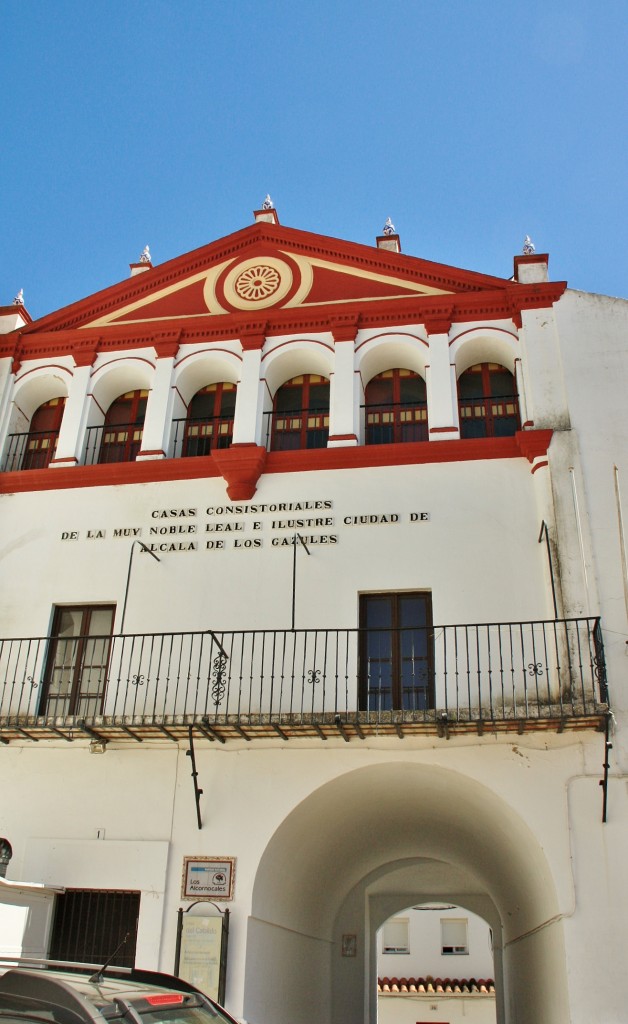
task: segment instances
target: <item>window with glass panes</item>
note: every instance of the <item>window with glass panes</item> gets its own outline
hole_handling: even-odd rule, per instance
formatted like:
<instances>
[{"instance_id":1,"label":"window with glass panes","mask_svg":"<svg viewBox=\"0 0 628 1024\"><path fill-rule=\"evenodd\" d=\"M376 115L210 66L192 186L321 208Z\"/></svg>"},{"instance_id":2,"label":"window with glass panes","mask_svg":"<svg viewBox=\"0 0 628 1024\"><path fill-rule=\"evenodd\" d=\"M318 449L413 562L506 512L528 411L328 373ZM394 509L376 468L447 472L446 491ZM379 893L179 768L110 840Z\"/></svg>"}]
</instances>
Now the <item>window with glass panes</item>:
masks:
<instances>
[{"instance_id":1,"label":"window with glass panes","mask_svg":"<svg viewBox=\"0 0 628 1024\"><path fill-rule=\"evenodd\" d=\"M199 456L209 454L212 449L220 449L229 447L232 440L236 393L236 385L229 382L219 382L204 387L195 394L189 405L187 415L183 456Z\"/></svg>"},{"instance_id":2,"label":"window with glass panes","mask_svg":"<svg viewBox=\"0 0 628 1024\"><path fill-rule=\"evenodd\" d=\"M328 378L313 374L305 374L293 378L282 385L276 393L273 406L271 450L275 451L309 449L326 447L329 433L329 403L330 387Z\"/></svg>"},{"instance_id":3,"label":"window with glass panes","mask_svg":"<svg viewBox=\"0 0 628 1024\"><path fill-rule=\"evenodd\" d=\"M461 438L499 437L512 436L520 428L519 405L515 377L504 367L495 363L480 363L471 367L461 374L458 380L458 395L460 431Z\"/></svg>"},{"instance_id":4,"label":"window with glass panes","mask_svg":"<svg viewBox=\"0 0 628 1024\"><path fill-rule=\"evenodd\" d=\"M40 713L50 716L76 715L86 717L100 713L105 690L115 610L115 605L101 606L58 606L55 610L46 666Z\"/></svg>"},{"instance_id":5,"label":"window with glass panes","mask_svg":"<svg viewBox=\"0 0 628 1024\"><path fill-rule=\"evenodd\" d=\"M426 592L384 593L362 595L360 599L360 682L361 708L371 711L379 711L395 709L424 710L433 706L433 644L431 595Z\"/></svg>"},{"instance_id":6,"label":"window with glass panes","mask_svg":"<svg viewBox=\"0 0 628 1024\"><path fill-rule=\"evenodd\" d=\"M148 390L134 390L119 396L108 409L105 419L99 456L99 463L116 463L132 461L136 458L141 446L148 394Z\"/></svg>"},{"instance_id":7,"label":"window with glass panes","mask_svg":"<svg viewBox=\"0 0 628 1024\"><path fill-rule=\"evenodd\" d=\"M368 383L365 390L365 436L366 444L382 444L428 440L428 427L426 389L425 381L416 373L408 369L394 368L379 374Z\"/></svg>"},{"instance_id":8,"label":"window with glass panes","mask_svg":"<svg viewBox=\"0 0 628 1024\"><path fill-rule=\"evenodd\" d=\"M30 423L24 454L19 468L24 469L46 468L55 452L65 404L65 397L58 397L50 400L42 404L34 413Z\"/></svg>"},{"instance_id":9,"label":"window with glass panes","mask_svg":"<svg viewBox=\"0 0 628 1024\"><path fill-rule=\"evenodd\" d=\"M466 918L442 918L440 923L441 925L441 951L442 955L463 955L468 954L468 922Z\"/></svg>"}]
</instances>

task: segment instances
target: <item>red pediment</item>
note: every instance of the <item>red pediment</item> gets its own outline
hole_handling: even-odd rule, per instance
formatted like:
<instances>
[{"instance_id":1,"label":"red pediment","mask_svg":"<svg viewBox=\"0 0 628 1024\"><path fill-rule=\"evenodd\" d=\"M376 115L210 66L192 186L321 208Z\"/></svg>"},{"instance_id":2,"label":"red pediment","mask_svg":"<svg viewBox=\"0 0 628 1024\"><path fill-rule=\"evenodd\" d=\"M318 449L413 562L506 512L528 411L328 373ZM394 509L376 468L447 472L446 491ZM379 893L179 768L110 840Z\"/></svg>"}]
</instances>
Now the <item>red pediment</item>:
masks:
<instances>
[{"instance_id":1,"label":"red pediment","mask_svg":"<svg viewBox=\"0 0 628 1024\"><path fill-rule=\"evenodd\" d=\"M35 322L22 334L87 328L107 332L108 328L135 326L149 330L166 321L169 328L185 327L187 321L223 317L271 316L282 311L318 312L325 306L330 316L335 308L346 304L366 310L378 304L394 305L401 300L440 300L491 293L495 297L513 284L508 281L361 244L347 242L273 224L258 222L215 242L146 271Z\"/></svg>"}]
</instances>

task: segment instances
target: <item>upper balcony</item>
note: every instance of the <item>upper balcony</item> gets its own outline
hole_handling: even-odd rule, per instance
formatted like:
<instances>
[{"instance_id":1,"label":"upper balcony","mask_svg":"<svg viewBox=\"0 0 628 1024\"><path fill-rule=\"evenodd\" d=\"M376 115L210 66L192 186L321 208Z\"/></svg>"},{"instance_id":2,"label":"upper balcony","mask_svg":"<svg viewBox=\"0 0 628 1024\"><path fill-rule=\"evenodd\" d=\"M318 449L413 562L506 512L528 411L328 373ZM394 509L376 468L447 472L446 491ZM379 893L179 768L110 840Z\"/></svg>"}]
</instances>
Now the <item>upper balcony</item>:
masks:
<instances>
[{"instance_id":1,"label":"upper balcony","mask_svg":"<svg viewBox=\"0 0 628 1024\"><path fill-rule=\"evenodd\" d=\"M108 741L187 740L190 728L210 741L341 737L346 741L385 736L432 735L447 738L460 733L513 732L601 728L608 710L608 694L601 627L598 618L401 628L335 629L99 635L104 623L111 621L111 609L105 609L89 635L0 640L0 741L89 738Z\"/></svg>"},{"instance_id":2,"label":"upper balcony","mask_svg":"<svg viewBox=\"0 0 628 1024\"><path fill-rule=\"evenodd\" d=\"M126 368L118 366L108 390L84 395L82 408L60 396L48 400L29 412L44 386L62 386L41 377L39 389L22 406L16 395L3 450L3 472L75 466L93 466L158 459L173 459L207 456L234 443L260 446L271 452L293 452L341 446L389 446L448 439L513 438L522 425L516 376L500 364L484 362L465 368L453 385L458 394L435 398L428 404L426 380L415 370L398 367L374 374L364 386L362 403L357 404L358 393L343 395L337 382L322 374L305 373L292 377L273 388L258 389L259 407L248 408L241 394L251 403L251 389L227 380L197 387L204 377L196 375L181 392L171 377L171 397L158 396L147 369L141 387L118 394L119 381L129 379Z\"/></svg>"}]
</instances>

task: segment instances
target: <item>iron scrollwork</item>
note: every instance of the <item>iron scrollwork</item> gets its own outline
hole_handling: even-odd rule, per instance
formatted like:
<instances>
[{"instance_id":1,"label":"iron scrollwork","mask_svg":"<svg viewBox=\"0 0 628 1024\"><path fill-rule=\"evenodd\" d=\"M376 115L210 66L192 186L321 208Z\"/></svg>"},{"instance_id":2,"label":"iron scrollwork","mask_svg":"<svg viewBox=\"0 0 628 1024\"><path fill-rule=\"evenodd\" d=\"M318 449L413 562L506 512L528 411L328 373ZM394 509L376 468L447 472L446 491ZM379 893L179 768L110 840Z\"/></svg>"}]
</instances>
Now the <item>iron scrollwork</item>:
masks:
<instances>
[{"instance_id":1,"label":"iron scrollwork","mask_svg":"<svg viewBox=\"0 0 628 1024\"><path fill-rule=\"evenodd\" d=\"M211 690L213 701L216 706L219 706L223 699L226 689L224 681L225 672L227 661L227 657L223 654L219 654L214 660L211 674L213 679Z\"/></svg>"}]
</instances>

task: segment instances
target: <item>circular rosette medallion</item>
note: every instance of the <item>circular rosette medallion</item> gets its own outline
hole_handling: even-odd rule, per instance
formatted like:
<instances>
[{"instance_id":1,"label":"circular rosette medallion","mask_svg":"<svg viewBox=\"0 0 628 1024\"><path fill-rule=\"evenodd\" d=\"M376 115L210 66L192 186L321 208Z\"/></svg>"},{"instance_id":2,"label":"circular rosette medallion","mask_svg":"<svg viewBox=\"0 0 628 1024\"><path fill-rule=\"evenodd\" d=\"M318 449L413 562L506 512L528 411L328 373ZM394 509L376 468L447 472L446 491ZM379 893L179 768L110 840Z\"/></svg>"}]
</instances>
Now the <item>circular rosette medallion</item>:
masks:
<instances>
[{"instance_id":1,"label":"circular rosette medallion","mask_svg":"<svg viewBox=\"0 0 628 1024\"><path fill-rule=\"evenodd\" d=\"M224 295L230 305L243 310L261 309L279 302L287 295L293 285L293 275L290 266L282 260L275 257L265 256L244 261L236 265L227 275L224 281Z\"/></svg>"}]
</instances>

